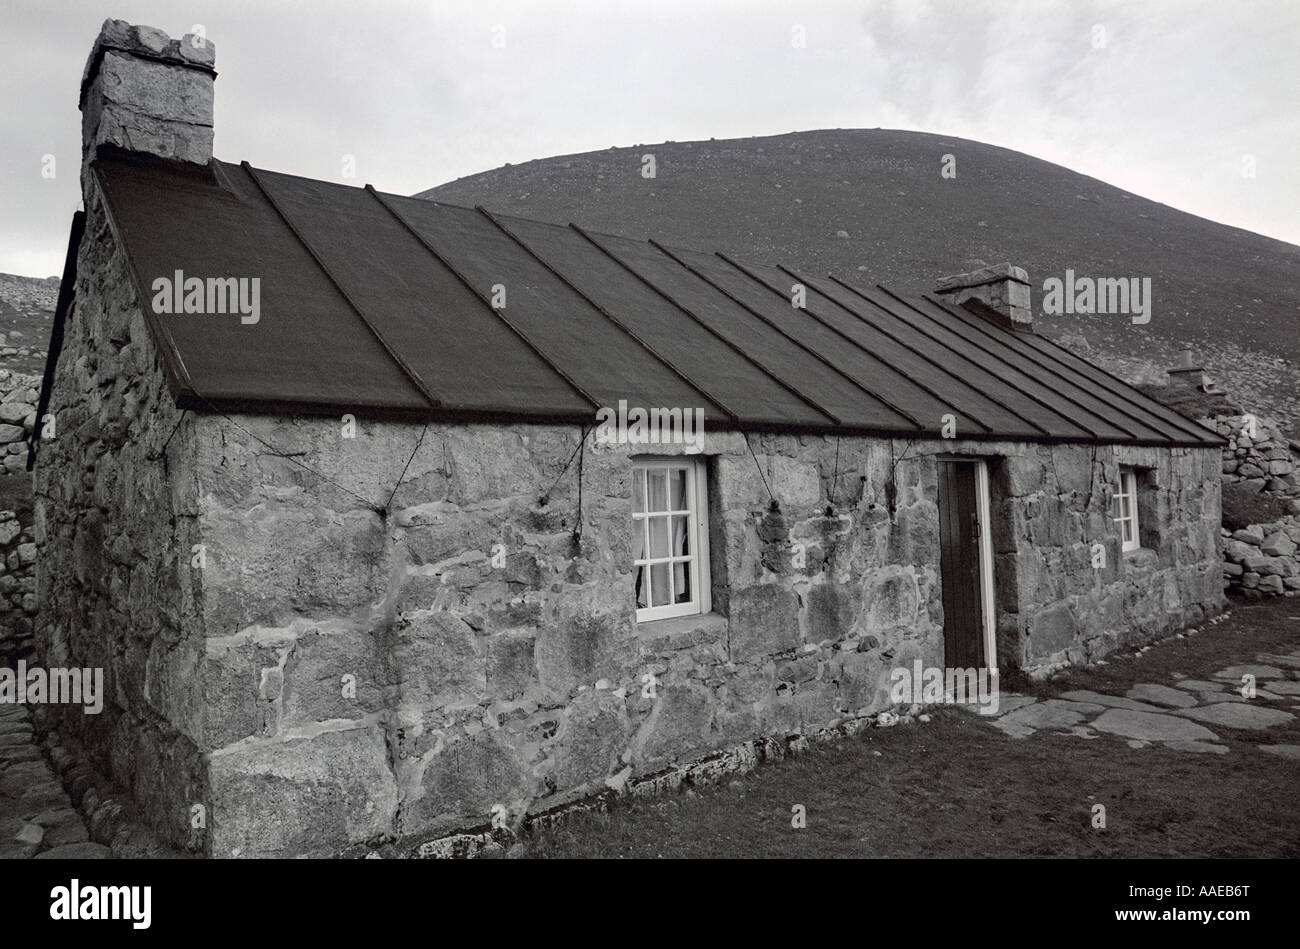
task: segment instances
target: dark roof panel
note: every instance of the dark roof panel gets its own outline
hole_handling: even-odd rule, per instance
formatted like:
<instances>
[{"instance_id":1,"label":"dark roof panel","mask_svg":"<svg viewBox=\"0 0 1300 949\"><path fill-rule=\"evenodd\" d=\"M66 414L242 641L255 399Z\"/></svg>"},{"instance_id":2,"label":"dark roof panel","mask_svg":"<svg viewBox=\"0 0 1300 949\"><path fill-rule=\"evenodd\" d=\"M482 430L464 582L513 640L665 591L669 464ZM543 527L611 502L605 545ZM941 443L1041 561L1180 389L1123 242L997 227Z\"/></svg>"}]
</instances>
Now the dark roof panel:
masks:
<instances>
[{"instance_id":1,"label":"dark roof panel","mask_svg":"<svg viewBox=\"0 0 1300 949\"><path fill-rule=\"evenodd\" d=\"M883 430L903 431L913 428L906 419L878 398L842 376L772 326L756 318L739 305L682 266L665 251L649 243L599 234L594 241L665 296L665 300L681 309L749 355L793 391L827 417L829 424L854 425Z\"/></svg>"},{"instance_id":2,"label":"dark roof panel","mask_svg":"<svg viewBox=\"0 0 1300 949\"><path fill-rule=\"evenodd\" d=\"M330 405L344 411L361 407L415 410L427 408L427 400L394 363L375 336L356 317L347 302L239 166L214 165L215 174L194 174L135 160L97 163L111 213L138 280L140 296L181 394L215 402L256 401ZM259 322L245 325L239 314L153 313L155 279L173 280L178 270L186 277L259 279Z\"/></svg>"},{"instance_id":3,"label":"dark roof panel","mask_svg":"<svg viewBox=\"0 0 1300 949\"><path fill-rule=\"evenodd\" d=\"M614 258L597 250L591 239L571 228L496 214L498 220L573 285L580 286L591 302L618 320L731 415L777 425L822 425L826 418L775 379L763 373L743 350L735 349L677 307L665 305L664 299Z\"/></svg>"},{"instance_id":4,"label":"dark roof panel","mask_svg":"<svg viewBox=\"0 0 1300 949\"><path fill-rule=\"evenodd\" d=\"M977 318L970 322L954 317L959 308L946 308L930 299L922 297L914 300L899 300L904 307L892 310L920 331L948 341L950 346L966 348L973 357L993 366L1028 397L1059 412L1073 412L1072 418L1078 426L1104 440L1163 439L1167 434L1138 417L1119 412L1086 389L1061 376L1045 378L1036 365L1000 334L988 334L977 324L986 322ZM880 286L880 291L897 300L897 296ZM964 309L960 315L970 316Z\"/></svg>"},{"instance_id":5,"label":"dark roof panel","mask_svg":"<svg viewBox=\"0 0 1300 949\"><path fill-rule=\"evenodd\" d=\"M364 412L405 417L593 421L598 407L703 408L712 427L935 437L946 413L957 417L959 437L1217 446L1217 436L1042 337L1005 329L968 308L772 267L754 267L728 258L437 203L216 162L202 170L119 152L104 152L94 165L146 308L157 277L260 278L260 320L247 326L238 315L146 313L178 400L190 407L270 412ZM804 308L790 305L793 284L807 288Z\"/></svg>"},{"instance_id":6,"label":"dark roof panel","mask_svg":"<svg viewBox=\"0 0 1300 949\"><path fill-rule=\"evenodd\" d=\"M616 406L622 398L642 407L698 407L702 397L671 368L653 357L645 348L547 269L481 212L414 199L393 198L389 202L399 216L428 244L488 300L501 293L505 299L499 313L534 343L538 351L592 397L596 406ZM704 405L707 415L722 414L716 405Z\"/></svg>"},{"instance_id":7,"label":"dark roof panel","mask_svg":"<svg viewBox=\"0 0 1300 949\"><path fill-rule=\"evenodd\" d=\"M792 276L777 268L745 267L771 288L800 282L806 289L806 306L809 312L833 327L860 347L876 354L903 375L910 385L928 394L937 404L921 417L920 429L929 434L937 434L943 429L943 416L953 414L961 435L979 435L1031 439L1043 437L1045 433L954 372L939 354L929 351L922 339L896 333L883 326L870 306L854 299L852 292L830 281L819 282Z\"/></svg>"},{"instance_id":8,"label":"dark roof panel","mask_svg":"<svg viewBox=\"0 0 1300 949\"><path fill-rule=\"evenodd\" d=\"M407 230L381 202L365 190L268 172L255 172L258 181L345 292L441 407L455 411L514 412L544 416L569 413L589 414L589 403L520 337ZM491 361L480 358L485 349L495 355Z\"/></svg>"}]
</instances>

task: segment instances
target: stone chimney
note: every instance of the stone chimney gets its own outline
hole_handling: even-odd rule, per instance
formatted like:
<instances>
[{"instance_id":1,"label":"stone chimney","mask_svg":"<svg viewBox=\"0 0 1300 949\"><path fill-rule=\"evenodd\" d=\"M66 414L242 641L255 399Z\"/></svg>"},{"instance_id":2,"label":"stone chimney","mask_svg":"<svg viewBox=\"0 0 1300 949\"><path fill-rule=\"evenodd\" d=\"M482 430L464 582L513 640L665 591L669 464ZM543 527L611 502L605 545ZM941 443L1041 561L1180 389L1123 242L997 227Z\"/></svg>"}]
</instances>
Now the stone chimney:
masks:
<instances>
[{"instance_id":1,"label":"stone chimney","mask_svg":"<svg viewBox=\"0 0 1300 949\"><path fill-rule=\"evenodd\" d=\"M81 82L79 107L83 113L83 196L87 194L87 169L100 147L108 145L173 160L207 165L212 157L215 48L203 35L186 34L181 40L171 39L166 32L150 26L134 26L121 20L106 19L93 45Z\"/></svg>"},{"instance_id":2,"label":"stone chimney","mask_svg":"<svg viewBox=\"0 0 1300 949\"><path fill-rule=\"evenodd\" d=\"M1170 388L1185 389L1193 389L1197 391L1209 391L1205 374L1204 367L1196 365L1193 350L1185 347L1180 354L1180 365L1167 370Z\"/></svg>"},{"instance_id":3,"label":"stone chimney","mask_svg":"<svg viewBox=\"0 0 1300 949\"><path fill-rule=\"evenodd\" d=\"M1026 270L1007 263L989 266L969 273L944 277L939 280L935 292L948 303L959 306L973 300L982 314L991 318L1005 327L1020 332L1034 332L1029 279Z\"/></svg>"}]
</instances>

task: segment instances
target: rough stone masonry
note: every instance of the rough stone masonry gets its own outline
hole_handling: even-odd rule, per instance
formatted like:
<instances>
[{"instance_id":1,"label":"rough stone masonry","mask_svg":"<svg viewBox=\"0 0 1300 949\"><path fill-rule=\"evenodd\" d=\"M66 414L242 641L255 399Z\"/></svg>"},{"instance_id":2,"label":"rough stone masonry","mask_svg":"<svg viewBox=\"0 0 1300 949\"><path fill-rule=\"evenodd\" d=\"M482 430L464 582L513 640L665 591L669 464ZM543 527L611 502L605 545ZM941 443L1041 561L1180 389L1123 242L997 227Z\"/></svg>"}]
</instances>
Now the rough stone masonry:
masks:
<instances>
[{"instance_id":1,"label":"rough stone masonry","mask_svg":"<svg viewBox=\"0 0 1300 949\"><path fill-rule=\"evenodd\" d=\"M637 626L633 603L630 447L586 443L579 465L565 467L580 439L577 426L383 423L361 419L351 439L338 419L181 413L169 394L145 317L93 178L87 175L85 235L78 251L75 296L50 394L58 437L42 442L35 471L40 617L35 648L46 665L102 666L109 698L102 715L65 714L57 727L133 797L171 845L214 856L329 854L374 838L430 836L544 810L750 738L806 732L887 706L889 670L916 660L943 666L943 621L938 570L937 454L960 453L990 460L1000 665L1031 669L1095 658L1118 646L1147 640L1222 609L1218 450L885 439L709 433L706 439L714 613ZM188 111L202 93L153 97L139 137L122 122L96 125L166 157L202 162L203 122ZM1120 464L1142 467L1142 549L1123 554L1109 507ZM186 70L184 86L212 76L167 43L122 24L108 27L118 46L146 43L148 66ZM127 55L112 74L136 83Z\"/></svg>"}]
</instances>

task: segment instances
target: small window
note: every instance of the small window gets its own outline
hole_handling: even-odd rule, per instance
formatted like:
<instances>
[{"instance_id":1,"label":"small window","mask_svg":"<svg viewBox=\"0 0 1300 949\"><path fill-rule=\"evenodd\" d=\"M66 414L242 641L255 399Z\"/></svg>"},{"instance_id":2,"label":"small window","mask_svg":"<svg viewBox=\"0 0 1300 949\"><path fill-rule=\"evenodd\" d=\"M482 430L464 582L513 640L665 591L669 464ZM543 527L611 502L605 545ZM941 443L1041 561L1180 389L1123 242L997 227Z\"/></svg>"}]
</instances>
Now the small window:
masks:
<instances>
[{"instance_id":1,"label":"small window","mask_svg":"<svg viewBox=\"0 0 1300 949\"><path fill-rule=\"evenodd\" d=\"M1112 499L1112 516L1120 531L1123 551L1135 550L1140 547L1138 516L1137 475L1133 467L1121 466L1118 488Z\"/></svg>"},{"instance_id":2,"label":"small window","mask_svg":"<svg viewBox=\"0 0 1300 949\"><path fill-rule=\"evenodd\" d=\"M642 457L633 460L633 536L636 619L640 622L710 611L705 467L702 460L688 457Z\"/></svg>"}]
</instances>

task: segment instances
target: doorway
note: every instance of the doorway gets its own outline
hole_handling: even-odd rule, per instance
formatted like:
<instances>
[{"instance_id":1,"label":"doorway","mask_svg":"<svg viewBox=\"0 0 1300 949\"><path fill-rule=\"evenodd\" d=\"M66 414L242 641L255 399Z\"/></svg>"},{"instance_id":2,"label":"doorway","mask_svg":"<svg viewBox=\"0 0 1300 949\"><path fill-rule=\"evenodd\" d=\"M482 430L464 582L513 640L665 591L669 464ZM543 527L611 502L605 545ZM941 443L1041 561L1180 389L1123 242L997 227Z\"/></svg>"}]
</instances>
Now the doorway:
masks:
<instances>
[{"instance_id":1,"label":"doorway","mask_svg":"<svg viewBox=\"0 0 1300 949\"><path fill-rule=\"evenodd\" d=\"M944 619L945 665L950 668L996 668L995 621L994 615L988 469L984 461L976 459L939 459L938 464L938 496L941 582Z\"/></svg>"}]
</instances>

